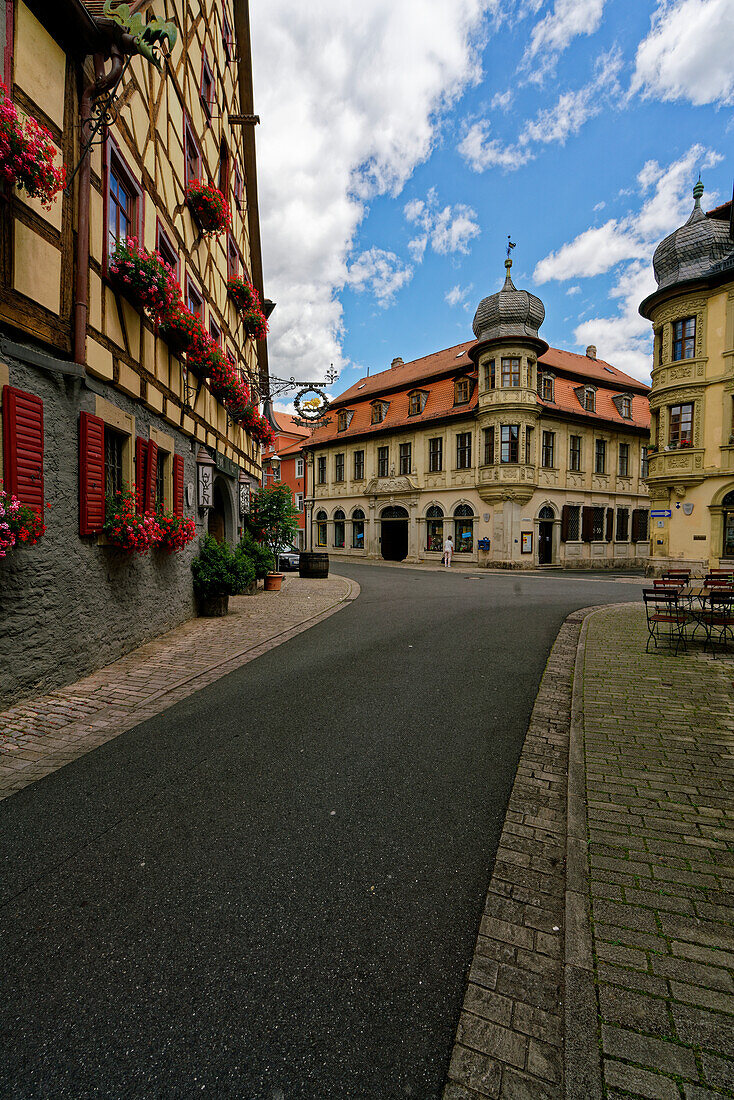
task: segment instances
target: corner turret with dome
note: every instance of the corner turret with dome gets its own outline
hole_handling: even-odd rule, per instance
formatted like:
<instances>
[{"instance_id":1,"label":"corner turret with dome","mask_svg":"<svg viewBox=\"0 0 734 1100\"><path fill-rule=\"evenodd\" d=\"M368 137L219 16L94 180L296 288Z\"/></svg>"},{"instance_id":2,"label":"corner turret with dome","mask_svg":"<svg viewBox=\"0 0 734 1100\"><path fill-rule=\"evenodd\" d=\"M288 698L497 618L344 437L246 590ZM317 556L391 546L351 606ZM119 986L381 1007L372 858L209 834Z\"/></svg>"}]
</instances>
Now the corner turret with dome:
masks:
<instances>
[{"instance_id":1,"label":"corner turret with dome","mask_svg":"<svg viewBox=\"0 0 734 1100\"><path fill-rule=\"evenodd\" d=\"M509 252L516 246L509 241L505 263L506 275L504 284L499 291L481 300L477 308L472 326L477 343L470 353L473 359L486 344L498 341L531 341L538 354L542 354L549 346L539 335L539 329L545 318L545 308L541 299L528 291L516 289L511 277L512 260Z\"/></svg>"},{"instance_id":2,"label":"corner turret with dome","mask_svg":"<svg viewBox=\"0 0 734 1100\"><path fill-rule=\"evenodd\" d=\"M659 243L652 260L657 289L640 304L640 313L651 322L654 338L651 369L651 444L646 478L652 505L660 515L651 544L650 570L655 573L682 566L703 574L710 569L734 566L734 387L731 379L734 354L734 204L732 200L707 211L702 208L704 185L699 177L693 188L694 206L686 222Z\"/></svg>"},{"instance_id":3,"label":"corner turret with dome","mask_svg":"<svg viewBox=\"0 0 734 1100\"><path fill-rule=\"evenodd\" d=\"M734 243L729 213L721 217L721 207L707 213L702 209L701 200L704 193L704 185L700 177L693 188L694 207L687 221L661 241L653 254L653 268L658 289L643 302L640 309L644 316L648 315L646 310L659 293L699 280L705 280L734 271Z\"/></svg>"}]
</instances>

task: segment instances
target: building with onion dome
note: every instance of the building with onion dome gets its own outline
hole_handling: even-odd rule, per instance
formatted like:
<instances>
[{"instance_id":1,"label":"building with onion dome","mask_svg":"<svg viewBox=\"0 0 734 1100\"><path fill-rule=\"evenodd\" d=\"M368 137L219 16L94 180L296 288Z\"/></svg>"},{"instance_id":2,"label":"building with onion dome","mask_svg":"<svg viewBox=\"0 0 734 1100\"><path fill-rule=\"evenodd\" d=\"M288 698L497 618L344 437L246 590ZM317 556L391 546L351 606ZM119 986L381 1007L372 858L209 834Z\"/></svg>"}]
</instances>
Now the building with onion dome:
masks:
<instances>
[{"instance_id":1,"label":"building with onion dome","mask_svg":"<svg viewBox=\"0 0 734 1100\"><path fill-rule=\"evenodd\" d=\"M640 312L653 323L654 343L651 396L651 445L647 480L653 513L651 532L651 563L657 572L675 563L701 570L734 564L734 218L731 201L705 213L700 203L705 188L699 180L693 188L694 206L688 221L659 243L652 260L658 289L641 303Z\"/></svg>"},{"instance_id":2,"label":"building with onion dome","mask_svg":"<svg viewBox=\"0 0 734 1100\"><path fill-rule=\"evenodd\" d=\"M503 287L479 303L473 325L475 339L407 363L396 357L388 370L361 379L331 403L328 423L316 428L305 447L309 466L306 531L307 547L353 558L440 562L445 538L452 535L458 563L495 567L577 566L582 567L629 567L646 563L649 550L647 491L643 480L649 434L648 387L598 358L594 346L581 355L549 347L538 333L546 314L540 298L513 285L509 257Z\"/></svg>"}]
</instances>

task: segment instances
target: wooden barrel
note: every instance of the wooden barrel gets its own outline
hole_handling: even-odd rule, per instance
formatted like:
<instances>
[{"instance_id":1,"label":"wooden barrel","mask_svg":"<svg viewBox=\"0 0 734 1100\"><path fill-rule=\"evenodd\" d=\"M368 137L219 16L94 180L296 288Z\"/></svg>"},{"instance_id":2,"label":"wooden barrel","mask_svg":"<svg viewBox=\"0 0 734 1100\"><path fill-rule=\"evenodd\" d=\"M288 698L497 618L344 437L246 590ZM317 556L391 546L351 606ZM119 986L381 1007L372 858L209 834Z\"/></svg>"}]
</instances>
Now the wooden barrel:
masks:
<instances>
[{"instance_id":1,"label":"wooden barrel","mask_svg":"<svg viewBox=\"0 0 734 1100\"><path fill-rule=\"evenodd\" d=\"M329 569L329 554L321 552L301 552L299 558L299 573L300 577L313 578L324 578L328 577Z\"/></svg>"}]
</instances>

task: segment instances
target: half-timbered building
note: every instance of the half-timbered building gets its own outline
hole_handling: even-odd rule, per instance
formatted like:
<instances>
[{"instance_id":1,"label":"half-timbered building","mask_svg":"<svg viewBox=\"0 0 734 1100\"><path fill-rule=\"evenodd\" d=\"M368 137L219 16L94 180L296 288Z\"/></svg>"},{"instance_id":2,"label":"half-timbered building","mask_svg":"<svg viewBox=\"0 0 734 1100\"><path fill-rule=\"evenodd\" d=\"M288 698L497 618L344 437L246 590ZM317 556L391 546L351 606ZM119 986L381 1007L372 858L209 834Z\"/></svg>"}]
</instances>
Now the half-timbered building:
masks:
<instances>
[{"instance_id":1,"label":"half-timbered building","mask_svg":"<svg viewBox=\"0 0 734 1100\"><path fill-rule=\"evenodd\" d=\"M250 280L263 301L248 12L247 0L139 0L129 6L145 28L166 20L176 31L152 50L97 0L0 0L5 87L21 119L33 118L50 133L67 185L48 206L26 190L5 183L0 194L0 387L2 391L2 475L6 492L44 512L47 532L34 546L15 546L0 561L0 699L68 680L188 618L194 611L190 566L199 538L178 553L123 554L103 533L110 495L136 486L139 506L193 519L197 536L209 532L232 541L238 536L240 502L261 480L260 443L214 388L166 328L113 275L111 262L118 244L132 241L170 266L178 282L183 306L198 319L256 412L267 371L266 340L251 336L227 288L233 276ZM217 189L231 211L227 227L214 232L193 213L186 191L195 180Z\"/></svg>"}]
</instances>

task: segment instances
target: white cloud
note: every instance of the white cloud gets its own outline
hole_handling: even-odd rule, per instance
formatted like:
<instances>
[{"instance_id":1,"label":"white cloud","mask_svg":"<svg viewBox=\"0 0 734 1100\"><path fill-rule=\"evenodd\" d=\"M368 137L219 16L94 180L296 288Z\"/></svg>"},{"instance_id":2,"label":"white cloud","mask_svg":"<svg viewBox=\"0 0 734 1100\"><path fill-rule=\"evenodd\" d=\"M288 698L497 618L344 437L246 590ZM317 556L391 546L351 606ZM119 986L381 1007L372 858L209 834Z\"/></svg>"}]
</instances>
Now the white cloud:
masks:
<instances>
[{"instance_id":1,"label":"white cloud","mask_svg":"<svg viewBox=\"0 0 734 1100\"><path fill-rule=\"evenodd\" d=\"M581 287L578 285L573 285L566 290L566 294L569 296L573 296L579 294L581 291Z\"/></svg>"},{"instance_id":2,"label":"white cloud","mask_svg":"<svg viewBox=\"0 0 734 1100\"><path fill-rule=\"evenodd\" d=\"M492 109L506 111L511 104L514 96L513 90L509 88L503 93L496 93L493 97L490 105Z\"/></svg>"},{"instance_id":3,"label":"white cloud","mask_svg":"<svg viewBox=\"0 0 734 1100\"><path fill-rule=\"evenodd\" d=\"M429 242L434 251L440 254L460 252L465 254L469 252L469 242L480 233L475 210L463 204L447 205L440 209L436 188L430 188L425 200L412 200L407 203L404 209L406 220L420 229L420 235L409 242L409 249L414 260L419 263Z\"/></svg>"},{"instance_id":4,"label":"white cloud","mask_svg":"<svg viewBox=\"0 0 734 1100\"><path fill-rule=\"evenodd\" d=\"M554 69L558 57L570 44L573 39L580 35L590 35L596 32L600 25L606 0L556 0L553 10L544 16L533 29L530 40L522 60L521 68L529 71L531 80L540 81L546 74Z\"/></svg>"},{"instance_id":5,"label":"white cloud","mask_svg":"<svg viewBox=\"0 0 734 1100\"><path fill-rule=\"evenodd\" d=\"M580 89L563 93L552 107L540 111L534 120L526 123L520 135L520 144L526 144L532 141L545 143L558 142L563 145L567 137L578 132L581 127L589 118L599 114L610 96L619 91L618 77L622 66L621 52L615 48L597 58L594 78Z\"/></svg>"},{"instance_id":6,"label":"white cloud","mask_svg":"<svg viewBox=\"0 0 734 1100\"><path fill-rule=\"evenodd\" d=\"M475 172L482 172L491 167L499 167L507 171L516 170L533 158L532 152L517 145L503 145L498 139L490 139L490 124L488 120L480 120L470 126L457 148L458 152Z\"/></svg>"},{"instance_id":7,"label":"white cloud","mask_svg":"<svg viewBox=\"0 0 734 1100\"><path fill-rule=\"evenodd\" d=\"M461 287L458 283L445 294L445 300L450 306L454 307L461 306L467 309L468 297L472 289L472 284L466 287Z\"/></svg>"},{"instance_id":8,"label":"white cloud","mask_svg":"<svg viewBox=\"0 0 734 1100\"><path fill-rule=\"evenodd\" d=\"M592 343L597 345L601 357L634 376L649 380L651 339L650 325L638 312L639 303L656 288L651 262L653 251L662 238L685 221L692 207L691 186L699 166L711 167L721 160L720 154L695 144L682 156L664 167L651 160L644 164L637 177L638 189L642 202L638 209L619 219L610 219L603 226L586 230L538 263L534 273L536 283L588 277L606 272L620 264L610 294L612 300L619 303L615 315L586 320L575 329L574 336L580 348ZM710 202L717 200L714 192L709 197Z\"/></svg>"},{"instance_id":9,"label":"white cloud","mask_svg":"<svg viewBox=\"0 0 734 1100\"><path fill-rule=\"evenodd\" d=\"M734 52L734 5L731 0L659 0L658 7L652 17L650 32L638 47L630 91L667 100L685 99L696 105L713 103L734 104L734 68L731 63Z\"/></svg>"},{"instance_id":10,"label":"white cloud","mask_svg":"<svg viewBox=\"0 0 734 1100\"><path fill-rule=\"evenodd\" d=\"M593 206L593 212L598 212L605 208L606 204L605 200L602 200Z\"/></svg>"},{"instance_id":11,"label":"white cloud","mask_svg":"<svg viewBox=\"0 0 734 1100\"><path fill-rule=\"evenodd\" d=\"M597 58L593 79L579 89L563 93L551 107L541 110L534 119L525 121L516 144L503 145L498 139L491 138L491 123L484 118L470 125L457 149L474 171L481 172L491 167L499 167L507 171L515 170L534 158L531 148L532 144L564 143L569 136L576 133L588 119L600 113L611 98L620 92L618 78L622 65L621 53L616 47Z\"/></svg>"},{"instance_id":12,"label":"white cloud","mask_svg":"<svg viewBox=\"0 0 734 1100\"><path fill-rule=\"evenodd\" d=\"M348 267L347 284L357 293L370 290L380 306L384 308L391 304L396 293L411 280L413 272L412 267L404 264L395 253L376 248L372 248L361 253Z\"/></svg>"},{"instance_id":13,"label":"white cloud","mask_svg":"<svg viewBox=\"0 0 734 1100\"><path fill-rule=\"evenodd\" d=\"M345 5L339 0L316 0L305 6L296 0L273 0L251 6L256 109L263 121L257 132L258 174L266 294L279 304L271 320L269 355L273 374L317 379L328 362L342 367L342 308L337 295L347 280L349 255L369 197L382 193L398 193L417 165L430 156L441 115L480 74L479 36L485 32L485 16L500 16L499 0L370 0L369 5Z\"/></svg>"}]
</instances>

